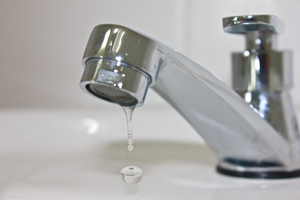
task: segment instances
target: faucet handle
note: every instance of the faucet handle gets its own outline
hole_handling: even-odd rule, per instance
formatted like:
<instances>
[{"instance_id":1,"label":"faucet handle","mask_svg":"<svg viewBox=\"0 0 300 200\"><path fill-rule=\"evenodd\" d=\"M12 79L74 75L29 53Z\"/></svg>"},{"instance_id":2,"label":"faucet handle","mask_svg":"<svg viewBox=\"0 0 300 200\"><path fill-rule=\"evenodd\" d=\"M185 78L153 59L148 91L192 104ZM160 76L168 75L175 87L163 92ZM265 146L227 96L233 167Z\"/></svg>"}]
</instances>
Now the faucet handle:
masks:
<instances>
[{"instance_id":1,"label":"faucet handle","mask_svg":"<svg viewBox=\"0 0 300 200\"><path fill-rule=\"evenodd\" d=\"M225 32L237 34L242 34L246 36L246 50L253 52L270 50L274 50L277 46L277 42L276 37L278 30L278 20L276 16L272 15L246 15L242 16L237 16L227 17L223 18L223 28Z\"/></svg>"},{"instance_id":2,"label":"faucet handle","mask_svg":"<svg viewBox=\"0 0 300 200\"><path fill-rule=\"evenodd\" d=\"M272 15L245 15L241 16L235 16L227 17L223 18L223 28L225 32L239 34L246 34L247 32L256 31L270 31L275 33L278 32L278 21L276 16Z\"/></svg>"},{"instance_id":3,"label":"faucet handle","mask_svg":"<svg viewBox=\"0 0 300 200\"><path fill-rule=\"evenodd\" d=\"M292 65L291 67L292 54L290 51L277 51L277 34L279 30L279 25L277 17L273 15L245 15L243 16L235 16L223 18L223 28L225 32L245 35L246 41L246 47L245 51L232 53L232 67L233 87L235 91L245 91L249 92L256 91L281 91L292 87Z\"/></svg>"}]
</instances>

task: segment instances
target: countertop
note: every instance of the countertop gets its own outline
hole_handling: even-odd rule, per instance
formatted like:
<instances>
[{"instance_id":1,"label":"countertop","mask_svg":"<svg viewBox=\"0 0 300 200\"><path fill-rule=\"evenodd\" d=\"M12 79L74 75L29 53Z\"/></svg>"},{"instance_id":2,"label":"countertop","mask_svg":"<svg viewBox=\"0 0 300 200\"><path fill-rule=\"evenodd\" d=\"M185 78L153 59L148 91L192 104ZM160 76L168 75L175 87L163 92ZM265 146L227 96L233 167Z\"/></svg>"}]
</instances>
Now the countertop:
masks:
<instances>
[{"instance_id":1,"label":"countertop","mask_svg":"<svg viewBox=\"0 0 300 200\"><path fill-rule=\"evenodd\" d=\"M133 118L134 146L134 156L131 164L141 167L144 171L144 178L136 185L128 185L123 182L119 173L121 169L127 165L126 144L127 140L125 115L121 109L110 110L106 109L95 111L87 109L9 109L0 111L1 131L0 150L0 199L42 199L46 200L89 199L146 199L173 199L232 200L237 199L250 200L269 199L276 200L283 199L296 200L300 199L300 178L281 180L258 180L228 177L217 173L215 169L217 161L215 156L198 134L188 125L180 115L168 108L160 108L158 109L136 109Z\"/></svg>"}]
</instances>

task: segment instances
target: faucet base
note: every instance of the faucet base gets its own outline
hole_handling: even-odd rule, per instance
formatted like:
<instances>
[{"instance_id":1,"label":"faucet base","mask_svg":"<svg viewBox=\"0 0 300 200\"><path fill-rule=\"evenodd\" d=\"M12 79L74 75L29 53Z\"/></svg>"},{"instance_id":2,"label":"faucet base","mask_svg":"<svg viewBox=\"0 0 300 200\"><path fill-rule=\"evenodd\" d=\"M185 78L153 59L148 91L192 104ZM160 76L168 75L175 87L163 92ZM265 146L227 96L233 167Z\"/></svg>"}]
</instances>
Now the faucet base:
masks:
<instances>
[{"instance_id":1,"label":"faucet base","mask_svg":"<svg viewBox=\"0 0 300 200\"><path fill-rule=\"evenodd\" d=\"M243 171L245 172L239 171L234 171L225 169L219 166L217 166L217 172L218 172L225 175L236 177L248 178L263 179L276 179L293 178L300 177L300 170L291 171L291 172L280 171L262 172L251 172Z\"/></svg>"},{"instance_id":2,"label":"faucet base","mask_svg":"<svg viewBox=\"0 0 300 200\"><path fill-rule=\"evenodd\" d=\"M285 167L277 163L273 162L265 162L267 161L259 162L254 162L242 160L228 159L224 160L226 161L220 163L217 167L216 169L219 173L230 176L237 177L249 178L264 179L276 179L291 178L300 177L300 169L287 170Z\"/></svg>"}]
</instances>

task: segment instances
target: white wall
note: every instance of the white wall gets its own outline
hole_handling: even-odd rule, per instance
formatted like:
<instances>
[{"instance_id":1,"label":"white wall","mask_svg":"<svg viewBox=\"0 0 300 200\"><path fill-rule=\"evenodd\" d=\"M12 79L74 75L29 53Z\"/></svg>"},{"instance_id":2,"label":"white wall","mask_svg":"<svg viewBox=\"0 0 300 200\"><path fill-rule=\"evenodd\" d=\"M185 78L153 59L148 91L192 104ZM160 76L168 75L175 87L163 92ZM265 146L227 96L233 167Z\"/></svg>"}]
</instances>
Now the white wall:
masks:
<instances>
[{"instance_id":1,"label":"white wall","mask_svg":"<svg viewBox=\"0 0 300 200\"><path fill-rule=\"evenodd\" d=\"M284 23L284 30L279 36L279 49L291 49L294 53L294 88L291 90L295 105L300 106L300 30L298 21L300 1L238 0L219 1L197 0L145 0L141 1L133 0L31 0L22 1L11 0L2 0L0 4L0 65L1 69L0 78L0 108L25 107L104 107L112 106L92 98L81 91L78 85L83 71L81 60L86 43L94 26L98 24L113 23L127 26L151 36L176 49L206 68L230 86L230 55L232 51L243 51L245 39L241 36L230 35L222 31L222 17L235 15L254 14L273 14L279 17ZM164 106L165 102L158 97L154 92L150 91L146 100L146 106Z\"/></svg>"}]
</instances>

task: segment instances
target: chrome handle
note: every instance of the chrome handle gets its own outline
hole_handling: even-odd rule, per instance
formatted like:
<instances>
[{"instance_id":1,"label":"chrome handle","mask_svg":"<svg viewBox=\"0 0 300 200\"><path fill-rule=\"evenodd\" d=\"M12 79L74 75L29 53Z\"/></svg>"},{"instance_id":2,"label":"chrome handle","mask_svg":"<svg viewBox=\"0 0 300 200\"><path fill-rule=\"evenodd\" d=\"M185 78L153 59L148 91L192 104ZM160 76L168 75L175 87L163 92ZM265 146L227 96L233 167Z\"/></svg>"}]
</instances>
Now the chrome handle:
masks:
<instances>
[{"instance_id":1,"label":"chrome handle","mask_svg":"<svg viewBox=\"0 0 300 200\"><path fill-rule=\"evenodd\" d=\"M240 53L236 52L232 54L233 84L233 88L237 91L249 92L260 91L280 91L292 87L291 65L292 55L290 51L278 51L276 50L278 26L278 20L276 16L272 15L246 15L242 16L223 17L223 28L225 32L236 34L243 34L246 38L246 50Z\"/></svg>"},{"instance_id":2,"label":"chrome handle","mask_svg":"<svg viewBox=\"0 0 300 200\"><path fill-rule=\"evenodd\" d=\"M242 16L235 16L227 17L223 18L223 28L225 32L239 34L244 34L251 31L265 31L278 32L278 20L276 16L272 15L246 15Z\"/></svg>"}]
</instances>

